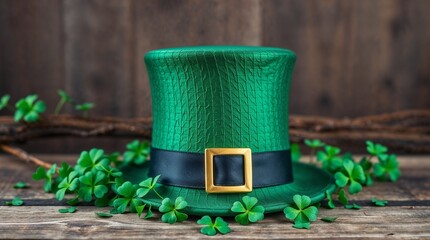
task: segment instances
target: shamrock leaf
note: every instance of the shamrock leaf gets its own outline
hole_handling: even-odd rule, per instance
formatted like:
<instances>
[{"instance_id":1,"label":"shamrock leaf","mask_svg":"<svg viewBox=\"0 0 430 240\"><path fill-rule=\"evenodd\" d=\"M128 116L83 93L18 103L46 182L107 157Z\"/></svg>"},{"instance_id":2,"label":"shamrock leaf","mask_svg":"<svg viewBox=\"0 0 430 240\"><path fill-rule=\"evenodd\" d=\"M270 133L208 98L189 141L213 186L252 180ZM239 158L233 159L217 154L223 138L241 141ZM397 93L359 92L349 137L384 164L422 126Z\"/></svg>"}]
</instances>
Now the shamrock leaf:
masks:
<instances>
[{"instance_id":1,"label":"shamrock leaf","mask_svg":"<svg viewBox=\"0 0 430 240\"><path fill-rule=\"evenodd\" d=\"M132 162L137 165L142 164L146 161L149 155L150 151L150 145L148 141L143 141L141 142L137 140L134 140L125 147L128 149L124 152L123 157L124 162L128 164Z\"/></svg>"},{"instance_id":2,"label":"shamrock leaf","mask_svg":"<svg viewBox=\"0 0 430 240\"><path fill-rule=\"evenodd\" d=\"M69 175L73 170L73 168L71 166L64 162L62 162L61 166L58 170L59 175L61 179L63 179L69 176Z\"/></svg>"},{"instance_id":3,"label":"shamrock leaf","mask_svg":"<svg viewBox=\"0 0 430 240\"><path fill-rule=\"evenodd\" d=\"M79 179L77 178L78 172L74 171L70 172L71 173L59 183L57 192L56 193L56 197L58 200L62 200L64 198L66 191L72 191L76 190L79 184Z\"/></svg>"},{"instance_id":4,"label":"shamrock leaf","mask_svg":"<svg viewBox=\"0 0 430 240\"><path fill-rule=\"evenodd\" d=\"M360 208L362 207L357 204L351 204L349 205L345 205L345 208L348 209L357 210L362 209Z\"/></svg>"},{"instance_id":5,"label":"shamrock leaf","mask_svg":"<svg viewBox=\"0 0 430 240\"><path fill-rule=\"evenodd\" d=\"M399 164L396 158L396 155L392 154L390 155L385 155L379 156L379 163L375 164L374 168L374 172L375 176L383 180L387 179L387 178L391 181L397 181L397 180L400 176Z\"/></svg>"},{"instance_id":6,"label":"shamrock leaf","mask_svg":"<svg viewBox=\"0 0 430 240\"><path fill-rule=\"evenodd\" d=\"M365 186L369 186L373 185L373 180L372 176L371 171L373 165L371 161L367 158L363 157L360 162L360 166L362 166L365 175L365 179L364 184Z\"/></svg>"},{"instance_id":7,"label":"shamrock leaf","mask_svg":"<svg viewBox=\"0 0 430 240\"><path fill-rule=\"evenodd\" d=\"M154 178L149 178L139 183L139 186L142 187L137 190L137 195L140 197L142 197L148 194L149 191L152 190L162 199L163 199L158 193L155 189L157 182L160 176L161 175L159 175Z\"/></svg>"},{"instance_id":8,"label":"shamrock leaf","mask_svg":"<svg viewBox=\"0 0 430 240\"><path fill-rule=\"evenodd\" d=\"M94 173L92 172L87 172L86 174L80 177L79 178L80 183L83 183L82 184L79 189L78 193L80 198L82 198L85 202L89 202L92 201L94 195L97 198L102 198L108 191L108 189L105 185L104 181L106 177L105 173L99 172Z\"/></svg>"},{"instance_id":9,"label":"shamrock leaf","mask_svg":"<svg viewBox=\"0 0 430 240\"><path fill-rule=\"evenodd\" d=\"M292 227L299 228L303 228L310 229L310 221L316 221L318 213L318 208L314 206L310 206L312 200L306 195L301 196L297 194L293 196L293 200L294 204L290 204L284 209L284 213L287 219L294 221L294 226Z\"/></svg>"},{"instance_id":10,"label":"shamrock leaf","mask_svg":"<svg viewBox=\"0 0 430 240\"><path fill-rule=\"evenodd\" d=\"M16 197L11 201L6 201L5 204L7 206L22 206L24 203L23 199L22 201L21 198L17 197Z\"/></svg>"},{"instance_id":11,"label":"shamrock leaf","mask_svg":"<svg viewBox=\"0 0 430 240\"><path fill-rule=\"evenodd\" d=\"M385 206L389 203L388 202L387 200L379 200L373 197L372 199L372 203L376 206Z\"/></svg>"},{"instance_id":12,"label":"shamrock leaf","mask_svg":"<svg viewBox=\"0 0 430 240\"><path fill-rule=\"evenodd\" d=\"M335 221L338 217L339 216L334 216L336 217L324 217L320 219L325 222L330 222L330 223Z\"/></svg>"},{"instance_id":13,"label":"shamrock leaf","mask_svg":"<svg viewBox=\"0 0 430 240\"><path fill-rule=\"evenodd\" d=\"M376 144L371 141L366 141L367 149L367 150L370 155L375 156L385 155L388 150L387 147L384 146L380 144Z\"/></svg>"},{"instance_id":14,"label":"shamrock leaf","mask_svg":"<svg viewBox=\"0 0 430 240\"><path fill-rule=\"evenodd\" d=\"M364 171L363 173L363 168L359 165L348 159L346 159L343 163L343 171L338 172L335 174L336 184L340 187L345 187L350 182L349 191L350 194L354 194L360 192L362 189L362 185L359 183L364 182L365 178Z\"/></svg>"},{"instance_id":15,"label":"shamrock leaf","mask_svg":"<svg viewBox=\"0 0 430 240\"><path fill-rule=\"evenodd\" d=\"M331 194L327 189L326 193L326 197L328 201L328 207L332 209L336 208L335 207L335 205Z\"/></svg>"},{"instance_id":16,"label":"shamrock leaf","mask_svg":"<svg viewBox=\"0 0 430 240\"><path fill-rule=\"evenodd\" d=\"M109 164L109 160L105 158L103 150L94 148L89 151L83 151L80 156L77 162L76 170L80 172L82 174L88 171L97 170L98 166L102 165L107 167Z\"/></svg>"},{"instance_id":17,"label":"shamrock leaf","mask_svg":"<svg viewBox=\"0 0 430 240\"><path fill-rule=\"evenodd\" d=\"M210 216L203 216L202 218L197 221L197 223L201 225L206 225L200 229L201 233L209 236L213 236L216 235L217 231L221 233L222 234L226 234L230 232L231 232L231 230L227 222L226 222L220 217L216 217L214 224Z\"/></svg>"},{"instance_id":18,"label":"shamrock leaf","mask_svg":"<svg viewBox=\"0 0 430 240\"><path fill-rule=\"evenodd\" d=\"M176 222L181 222L187 219L188 215L177 210L181 210L185 208L189 204L181 197L176 198L176 199L174 203L168 198L163 199L161 206L159 208L159 212L164 213L162 216L162 221L166 223L173 224Z\"/></svg>"},{"instance_id":19,"label":"shamrock leaf","mask_svg":"<svg viewBox=\"0 0 430 240\"><path fill-rule=\"evenodd\" d=\"M327 170L334 172L342 166L342 159L338 154L340 153L340 149L332 146L325 146L325 151L318 151L317 154L317 160L322 162L322 167Z\"/></svg>"},{"instance_id":20,"label":"shamrock leaf","mask_svg":"<svg viewBox=\"0 0 430 240\"><path fill-rule=\"evenodd\" d=\"M299 162L301 157L301 153L299 144L293 143L295 144L291 144L291 157L293 162Z\"/></svg>"},{"instance_id":21,"label":"shamrock leaf","mask_svg":"<svg viewBox=\"0 0 430 240\"><path fill-rule=\"evenodd\" d=\"M70 207L68 208L59 209L58 212L60 213L72 213L76 212L77 208L76 210L76 207Z\"/></svg>"},{"instance_id":22,"label":"shamrock leaf","mask_svg":"<svg viewBox=\"0 0 430 240\"><path fill-rule=\"evenodd\" d=\"M83 112L83 116L86 117L88 116L88 111L94 107L96 105L93 103L85 103L81 104L77 105L76 104L75 109Z\"/></svg>"},{"instance_id":23,"label":"shamrock leaf","mask_svg":"<svg viewBox=\"0 0 430 240\"><path fill-rule=\"evenodd\" d=\"M238 213L242 213L235 216L235 221L240 224L243 225L248 225L250 221L251 222L256 222L264 219L264 214L265 210L263 206L259 205L256 205L258 201L258 199L254 197L245 196L242 198L243 204L242 203L238 201L234 202L232 208L231 206L231 211Z\"/></svg>"},{"instance_id":24,"label":"shamrock leaf","mask_svg":"<svg viewBox=\"0 0 430 240\"><path fill-rule=\"evenodd\" d=\"M38 120L39 120L39 115L44 112L45 112L46 108L46 106L44 102L40 100L38 100L38 96L36 95L30 95L25 98L18 101L15 106L16 106L16 111L14 116L14 120L17 122L21 120L22 119L27 122L34 122Z\"/></svg>"},{"instance_id":25,"label":"shamrock leaf","mask_svg":"<svg viewBox=\"0 0 430 240\"><path fill-rule=\"evenodd\" d=\"M145 204L141 205L135 207L137 212L138 217L140 218L143 212L147 205ZM153 214L151 208L152 210L152 205L149 205L147 212L147 213L144 218L144 219L148 219L153 217Z\"/></svg>"},{"instance_id":26,"label":"shamrock leaf","mask_svg":"<svg viewBox=\"0 0 430 240\"><path fill-rule=\"evenodd\" d=\"M58 90L58 92L57 92L60 97L60 99L55 109L54 114L58 114L61 110L65 103L72 103L73 101L71 97L64 91L62 90Z\"/></svg>"},{"instance_id":27,"label":"shamrock leaf","mask_svg":"<svg viewBox=\"0 0 430 240\"><path fill-rule=\"evenodd\" d=\"M135 185L134 186L131 182L127 181L126 181L117 189L119 197L118 198L114 200L113 204L118 213L123 213L125 212L128 205L130 205L130 211L133 212L137 212L137 211L136 207L139 206L143 205L143 201L137 196L136 192L139 186Z\"/></svg>"},{"instance_id":28,"label":"shamrock leaf","mask_svg":"<svg viewBox=\"0 0 430 240\"><path fill-rule=\"evenodd\" d=\"M304 142L307 146L314 149L317 148L325 146L325 143L320 140L316 139L311 140L307 139Z\"/></svg>"},{"instance_id":29,"label":"shamrock leaf","mask_svg":"<svg viewBox=\"0 0 430 240\"><path fill-rule=\"evenodd\" d=\"M15 189L19 189L28 188L29 186L29 184L25 182L20 181L18 182L13 186Z\"/></svg>"},{"instance_id":30,"label":"shamrock leaf","mask_svg":"<svg viewBox=\"0 0 430 240\"><path fill-rule=\"evenodd\" d=\"M344 188L340 189L338 196L338 199L341 204L345 206L346 205L347 205L349 200L348 199L345 192Z\"/></svg>"},{"instance_id":31,"label":"shamrock leaf","mask_svg":"<svg viewBox=\"0 0 430 240\"><path fill-rule=\"evenodd\" d=\"M45 192L50 192L52 189L52 183L53 175L55 174L56 170L56 164L53 164L49 170L46 170L42 167L38 167L36 171L32 176L33 180L45 180L44 188Z\"/></svg>"},{"instance_id":32,"label":"shamrock leaf","mask_svg":"<svg viewBox=\"0 0 430 240\"><path fill-rule=\"evenodd\" d=\"M96 216L97 216L101 218L109 218L113 217L113 215L108 213L99 212L95 212Z\"/></svg>"},{"instance_id":33,"label":"shamrock leaf","mask_svg":"<svg viewBox=\"0 0 430 240\"><path fill-rule=\"evenodd\" d=\"M0 100L0 110L1 110L8 107L9 105L10 95L5 95L1 97Z\"/></svg>"}]
</instances>

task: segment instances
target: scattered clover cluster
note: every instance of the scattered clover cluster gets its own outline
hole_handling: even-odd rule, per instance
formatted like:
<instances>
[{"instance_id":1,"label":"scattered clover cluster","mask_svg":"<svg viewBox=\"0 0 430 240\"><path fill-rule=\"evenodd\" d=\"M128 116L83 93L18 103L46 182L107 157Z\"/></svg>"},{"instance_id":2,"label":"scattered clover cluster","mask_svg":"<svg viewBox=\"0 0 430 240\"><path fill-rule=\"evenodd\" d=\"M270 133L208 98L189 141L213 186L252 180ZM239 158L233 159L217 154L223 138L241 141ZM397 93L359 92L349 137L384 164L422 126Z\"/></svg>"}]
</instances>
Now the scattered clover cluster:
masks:
<instances>
[{"instance_id":1,"label":"scattered clover cluster","mask_svg":"<svg viewBox=\"0 0 430 240\"><path fill-rule=\"evenodd\" d=\"M20 99L16 102L14 106L10 104L10 100L11 96L7 94L0 97L0 111L6 109L14 113L14 119L16 122L23 121L29 123L36 122L40 119L42 114L45 112L47 107L44 101L40 100L36 94L29 95L24 98ZM59 114L66 103L73 105L75 109L82 112L84 117L88 117L88 111L94 107L94 103L86 102L88 103L77 104L75 100L71 98L69 94L62 90L58 90L58 94L60 99L54 111L54 114Z\"/></svg>"}]
</instances>

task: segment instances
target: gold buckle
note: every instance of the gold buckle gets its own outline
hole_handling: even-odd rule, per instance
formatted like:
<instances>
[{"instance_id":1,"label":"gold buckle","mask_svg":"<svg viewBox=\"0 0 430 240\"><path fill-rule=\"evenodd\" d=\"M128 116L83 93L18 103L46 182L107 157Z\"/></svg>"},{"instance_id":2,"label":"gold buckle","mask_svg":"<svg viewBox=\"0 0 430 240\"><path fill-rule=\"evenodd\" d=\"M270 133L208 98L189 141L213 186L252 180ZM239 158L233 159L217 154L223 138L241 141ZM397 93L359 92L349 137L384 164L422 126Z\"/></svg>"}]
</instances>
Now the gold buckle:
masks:
<instances>
[{"instance_id":1,"label":"gold buckle","mask_svg":"<svg viewBox=\"0 0 430 240\"><path fill-rule=\"evenodd\" d=\"M228 193L251 192L252 190L252 163L251 148L206 148L205 151L205 187L207 193ZM217 155L243 155L244 159L244 185L234 186L222 186L214 184L213 163L213 158Z\"/></svg>"}]
</instances>

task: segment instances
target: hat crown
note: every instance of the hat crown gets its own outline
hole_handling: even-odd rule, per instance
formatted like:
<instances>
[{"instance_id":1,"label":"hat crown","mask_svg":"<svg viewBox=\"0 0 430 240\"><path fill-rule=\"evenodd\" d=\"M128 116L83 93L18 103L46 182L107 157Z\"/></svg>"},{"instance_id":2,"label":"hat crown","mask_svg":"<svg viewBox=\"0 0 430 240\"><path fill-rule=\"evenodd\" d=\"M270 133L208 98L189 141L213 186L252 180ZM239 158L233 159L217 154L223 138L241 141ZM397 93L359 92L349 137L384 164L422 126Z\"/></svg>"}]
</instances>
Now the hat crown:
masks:
<instances>
[{"instance_id":1,"label":"hat crown","mask_svg":"<svg viewBox=\"0 0 430 240\"><path fill-rule=\"evenodd\" d=\"M288 111L290 80L296 57L293 52L285 49L264 47L234 46L209 46L205 47L186 47L154 50L145 55L145 61L149 76L152 96L153 126L152 146L161 149L176 151L203 153L205 148L251 148L253 152L259 152L283 150L289 149L288 121Z\"/></svg>"}]
</instances>

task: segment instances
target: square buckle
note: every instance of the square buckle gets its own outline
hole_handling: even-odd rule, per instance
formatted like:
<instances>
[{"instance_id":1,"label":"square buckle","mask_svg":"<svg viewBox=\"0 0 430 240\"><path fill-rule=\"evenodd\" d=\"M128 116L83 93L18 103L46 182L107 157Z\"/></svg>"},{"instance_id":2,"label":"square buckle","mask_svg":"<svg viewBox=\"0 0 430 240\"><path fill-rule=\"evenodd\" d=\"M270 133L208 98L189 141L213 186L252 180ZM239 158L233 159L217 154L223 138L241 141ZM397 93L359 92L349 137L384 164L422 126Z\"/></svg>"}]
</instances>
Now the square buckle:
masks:
<instances>
[{"instance_id":1,"label":"square buckle","mask_svg":"<svg viewBox=\"0 0 430 240\"><path fill-rule=\"evenodd\" d=\"M206 148L205 151L205 188L207 193L229 193L252 192L252 157L250 148ZM243 155L244 175L244 185L232 186L223 186L214 184L214 173L213 158L218 155Z\"/></svg>"}]
</instances>

